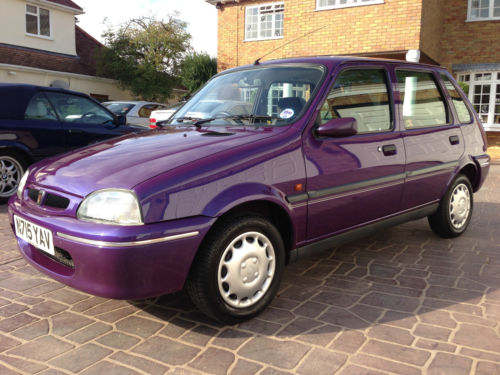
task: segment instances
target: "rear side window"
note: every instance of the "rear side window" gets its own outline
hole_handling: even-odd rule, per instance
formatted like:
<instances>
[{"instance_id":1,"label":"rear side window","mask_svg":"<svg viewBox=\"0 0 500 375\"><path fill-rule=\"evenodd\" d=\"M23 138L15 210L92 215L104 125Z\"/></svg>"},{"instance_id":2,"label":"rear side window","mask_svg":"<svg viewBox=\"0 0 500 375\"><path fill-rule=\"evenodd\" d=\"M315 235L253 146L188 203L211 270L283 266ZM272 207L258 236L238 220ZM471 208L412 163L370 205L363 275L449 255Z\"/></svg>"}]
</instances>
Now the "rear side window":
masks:
<instances>
[{"instance_id":1,"label":"rear side window","mask_svg":"<svg viewBox=\"0 0 500 375\"><path fill-rule=\"evenodd\" d=\"M390 99L389 99L387 79L386 73L384 69L349 69L340 73L320 111L320 123L325 123L331 119L340 118L351 117L357 120L358 133L369 133L374 132L387 131L392 128Z\"/></svg>"},{"instance_id":2,"label":"rear side window","mask_svg":"<svg viewBox=\"0 0 500 375\"><path fill-rule=\"evenodd\" d=\"M471 123L472 119L471 115L467 107L458 91L455 86L452 82L447 75L443 74L441 76L445 84L446 89L447 89L457 113L458 117L460 123Z\"/></svg>"},{"instance_id":3,"label":"rear side window","mask_svg":"<svg viewBox=\"0 0 500 375\"><path fill-rule=\"evenodd\" d=\"M403 120L406 129L430 127L448 124L448 118L446 106L443 96L439 90L432 73L428 72L408 71L398 70L396 72L401 99Z\"/></svg>"},{"instance_id":4,"label":"rear side window","mask_svg":"<svg viewBox=\"0 0 500 375\"><path fill-rule=\"evenodd\" d=\"M149 118L151 114L152 111L166 108L166 106L159 105L155 104L150 104L142 106L138 112L138 115L143 118Z\"/></svg>"},{"instance_id":5,"label":"rear side window","mask_svg":"<svg viewBox=\"0 0 500 375\"><path fill-rule=\"evenodd\" d=\"M84 97L55 92L47 92L46 95L55 109L59 118L63 122L71 123L94 124L108 124L113 123L114 118L110 113L94 102Z\"/></svg>"},{"instance_id":6,"label":"rear side window","mask_svg":"<svg viewBox=\"0 0 500 375\"><path fill-rule=\"evenodd\" d=\"M25 112L25 119L34 120L58 120L55 112L52 106L43 93L36 93L32 98L29 103Z\"/></svg>"}]
</instances>

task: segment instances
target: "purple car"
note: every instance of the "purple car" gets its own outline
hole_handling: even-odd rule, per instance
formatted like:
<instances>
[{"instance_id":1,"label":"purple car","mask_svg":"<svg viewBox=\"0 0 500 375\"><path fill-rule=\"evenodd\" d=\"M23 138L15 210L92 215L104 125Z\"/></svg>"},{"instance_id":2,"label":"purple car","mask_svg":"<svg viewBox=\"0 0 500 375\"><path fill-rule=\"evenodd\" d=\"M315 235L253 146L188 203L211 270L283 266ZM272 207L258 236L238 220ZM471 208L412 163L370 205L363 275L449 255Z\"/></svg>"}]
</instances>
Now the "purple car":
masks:
<instances>
[{"instance_id":1,"label":"purple car","mask_svg":"<svg viewBox=\"0 0 500 375\"><path fill-rule=\"evenodd\" d=\"M23 256L38 270L67 285L95 295L121 299L137 299L179 291L185 287L199 310L222 322L237 322L255 316L269 304L279 288L285 265L319 249L326 249L391 225L426 217L436 235L451 238L462 234L470 222L473 206L473 193L481 187L490 168L484 132L474 110L450 74L444 68L398 61L337 57L320 57L273 61L229 70L215 76L171 118L167 127L146 133L129 135L95 144L33 165L23 177L16 196L9 201L9 217Z\"/></svg>"}]
</instances>

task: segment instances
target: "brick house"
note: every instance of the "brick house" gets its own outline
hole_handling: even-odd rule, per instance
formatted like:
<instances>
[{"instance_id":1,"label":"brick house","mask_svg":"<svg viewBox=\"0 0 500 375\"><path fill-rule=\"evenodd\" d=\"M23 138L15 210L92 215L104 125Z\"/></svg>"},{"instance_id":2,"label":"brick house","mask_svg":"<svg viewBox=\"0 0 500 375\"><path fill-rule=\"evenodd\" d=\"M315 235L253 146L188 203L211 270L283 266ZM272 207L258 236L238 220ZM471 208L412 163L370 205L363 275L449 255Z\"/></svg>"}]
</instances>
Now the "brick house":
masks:
<instances>
[{"instance_id":1,"label":"brick house","mask_svg":"<svg viewBox=\"0 0 500 375\"><path fill-rule=\"evenodd\" d=\"M76 25L76 16L83 14L83 9L71 0L1 0L0 11L0 82L37 84L44 86L59 86L86 93L100 100L131 100L131 94L119 88L116 81L96 76L96 53L102 44Z\"/></svg>"},{"instance_id":2,"label":"brick house","mask_svg":"<svg viewBox=\"0 0 500 375\"><path fill-rule=\"evenodd\" d=\"M218 56L219 70L249 63L277 48L263 60L285 57L320 55L355 55L404 59L408 50L419 50L421 56L420 61L445 66L465 85L471 101L480 115L487 131L490 144L500 144L500 0L275 0L206 0L218 8Z\"/></svg>"}]
</instances>

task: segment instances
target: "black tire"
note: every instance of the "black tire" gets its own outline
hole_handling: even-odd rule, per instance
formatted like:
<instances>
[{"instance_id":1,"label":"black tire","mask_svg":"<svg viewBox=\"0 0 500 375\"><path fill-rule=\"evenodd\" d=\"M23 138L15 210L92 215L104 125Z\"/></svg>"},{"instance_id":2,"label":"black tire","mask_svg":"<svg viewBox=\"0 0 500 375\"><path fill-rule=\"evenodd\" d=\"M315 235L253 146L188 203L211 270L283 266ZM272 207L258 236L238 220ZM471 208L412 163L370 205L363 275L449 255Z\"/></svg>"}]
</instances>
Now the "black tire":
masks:
<instances>
[{"instance_id":1,"label":"black tire","mask_svg":"<svg viewBox=\"0 0 500 375\"><path fill-rule=\"evenodd\" d=\"M457 176L440 202L439 207L437 212L428 217L429 224L434 233L443 238L454 238L464 233L468 226L472 215L473 207L473 190L469 179L464 175Z\"/></svg>"},{"instance_id":2,"label":"black tire","mask_svg":"<svg viewBox=\"0 0 500 375\"><path fill-rule=\"evenodd\" d=\"M252 215L233 218L220 222L204 241L194 262L186 286L188 292L194 304L206 315L220 322L227 324L234 324L256 316L265 309L277 293L281 280L285 263L285 253L283 240L275 226L266 219L259 216Z\"/></svg>"},{"instance_id":3,"label":"black tire","mask_svg":"<svg viewBox=\"0 0 500 375\"><path fill-rule=\"evenodd\" d=\"M0 150L0 203L5 203L12 195L16 194L18 185L28 165L27 161L21 155L16 152L8 150Z\"/></svg>"}]
</instances>

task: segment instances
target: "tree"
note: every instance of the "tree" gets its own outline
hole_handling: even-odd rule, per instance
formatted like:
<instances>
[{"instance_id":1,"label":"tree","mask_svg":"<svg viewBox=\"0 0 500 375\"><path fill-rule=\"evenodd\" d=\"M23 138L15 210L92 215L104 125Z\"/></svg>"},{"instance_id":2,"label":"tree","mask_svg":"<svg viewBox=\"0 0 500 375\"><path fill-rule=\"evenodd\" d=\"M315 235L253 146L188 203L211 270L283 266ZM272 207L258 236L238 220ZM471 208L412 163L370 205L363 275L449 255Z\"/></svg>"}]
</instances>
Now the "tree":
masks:
<instances>
[{"instance_id":1,"label":"tree","mask_svg":"<svg viewBox=\"0 0 500 375\"><path fill-rule=\"evenodd\" d=\"M217 73L217 59L211 57L205 53L195 53L188 54L183 62L181 68L181 82L191 93L195 91L200 87L214 75Z\"/></svg>"},{"instance_id":2,"label":"tree","mask_svg":"<svg viewBox=\"0 0 500 375\"><path fill-rule=\"evenodd\" d=\"M190 35L187 31L187 23L176 18L175 16L170 16L166 21L157 19L153 17L144 17L137 19L133 19L120 26L116 31L110 28L104 33L106 47L101 50L98 60L98 74L118 80L122 87L129 90L136 96L149 100L163 101L171 95L173 87L180 83L177 77L184 56L190 48Z\"/></svg>"}]
</instances>

